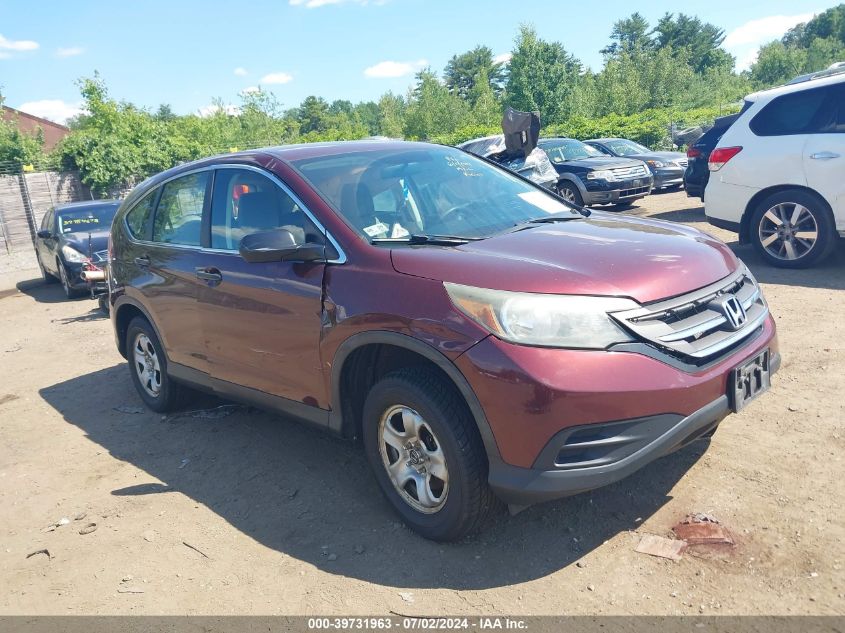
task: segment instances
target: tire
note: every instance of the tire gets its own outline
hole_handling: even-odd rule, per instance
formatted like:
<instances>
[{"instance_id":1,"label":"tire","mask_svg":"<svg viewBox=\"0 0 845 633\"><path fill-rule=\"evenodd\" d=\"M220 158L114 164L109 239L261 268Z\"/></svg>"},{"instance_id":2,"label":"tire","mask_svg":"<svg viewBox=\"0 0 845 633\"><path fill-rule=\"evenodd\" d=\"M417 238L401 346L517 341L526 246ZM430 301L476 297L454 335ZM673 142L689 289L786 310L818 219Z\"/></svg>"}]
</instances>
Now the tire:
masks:
<instances>
[{"instance_id":1,"label":"tire","mask_svg":"<svg viewBox=\"0 0 845 633\"><path fill-rule=\"evenodd\" d=\"M61 260L57 260L57 265L59 272L59 279L67 299L71 299L76 298L80 294L78 290L71 288L66 268Z\"/></svg>"},{"instance_id":2,"label":"tire","mask_svg":"<svg viewBox=\"0 0 845 633\"><path fill-rule=\"evenodd\" d=\"M53 284L59 281L56 277L48 272L47 271L42 262L40 256L36 255L38 266L44 283L49 284Z\"/></svg>"},{"instance_id":3,"label":"tire","mask_svg":"<svg viewBox=\"0 0 845 633\"><path fill-rule=\"evenodd\" d=\"M583 198L577 186L567 181L561 181L557 187L558 194L567 201L579 206L584 206Z\"/></svg>"},{"instance_id":4,"label":"tire","mask_svg":"<svg viewBox=\"0 0 845 633\"><path fill-rule=\"evenodd\" d=\"M366 455L384 494L405 523L423 537L437 541L455 541L478 530L500 504L487 484L488 466L484 447L466 404L454 388L433 371L423 368L407 368L390 373L373 386L366 399L363 414L363 439ZM401 453L390 444L412 442L416 445L410 450L404 445ZM388 465L398 466L395 477L389 473ZM407 481L403 490L395 480Z\"/></svg>"},{"instance_id":5,"label":"tire","mask_svg":"<svg viewBox=\"0 0 845 633\"><path fill-rule=\"evenodd\" d=\"M138 393L146 405L154 411L163 413L179 409L189 402L194 393L189 388L173 380L167 373L167 358L162 346L154 330L144 317L136 317L130 322L126 335L126 345L128 366L132 381ZM145 377L142 379L140 366L143 362ZM136 347L139 353L136 357ZM142 356L143 351L147 352Z\"/></svg>"},{"instance_id":6,"label":"tire","mask_svg":"<svg viewBox=\"0 0 845 633\"><path fill-rule=\"evenodd\" d=\"M761 201L754 211L749 226L749 237L756 250L767 263L777 267L796 269L809 267L822 261L831 254L838 240L831 210L824 201L815 195L803 190L791 189L774 194Z\"/></svg>"},{"instance_id":7,"label":"tire","mask_svg":"<svg viewBox=\"0 0 845 633\"><path fill-rule=\"evenodd\" d=\"M101 311L107 315L109 314L110 310L109 303L109 299L108 295L100 295L98 298L98 306Z\"/></svg>"}]
</instances>

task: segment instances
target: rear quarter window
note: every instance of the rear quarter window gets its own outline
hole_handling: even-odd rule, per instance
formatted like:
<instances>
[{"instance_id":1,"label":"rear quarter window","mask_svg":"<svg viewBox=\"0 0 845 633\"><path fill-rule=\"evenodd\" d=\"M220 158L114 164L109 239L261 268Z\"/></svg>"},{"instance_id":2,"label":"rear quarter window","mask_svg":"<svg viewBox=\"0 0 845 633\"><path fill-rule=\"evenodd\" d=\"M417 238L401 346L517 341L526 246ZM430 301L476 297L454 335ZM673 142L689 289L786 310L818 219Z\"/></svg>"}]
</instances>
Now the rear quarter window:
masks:
<instances>
[{"instance_id":1,"label":"rear quarter window","mask_svg":"<svg viewBox=\"0 0 845 633\"><path fill-rule=\"evenodd\" d=\"M830 90L826 87L801 91L780 96L774 99L768 104L751 120L750 127L753 133L759 136L779 136L814 133L822 132L830 121L830 113L829 102Z\"/></svg>"},{"instance_id":2,"label":"rear quarter window","mask_svg":"<svg viewBox=\"0 0 845 633\"><path fill-rule=\"evenodd\" d=\"M145 195L126 215L126 224L131 237L140 240L149 240L150 222L154 208L156 196L158 189L154 189Z\"/></svg>"}]
</instances>

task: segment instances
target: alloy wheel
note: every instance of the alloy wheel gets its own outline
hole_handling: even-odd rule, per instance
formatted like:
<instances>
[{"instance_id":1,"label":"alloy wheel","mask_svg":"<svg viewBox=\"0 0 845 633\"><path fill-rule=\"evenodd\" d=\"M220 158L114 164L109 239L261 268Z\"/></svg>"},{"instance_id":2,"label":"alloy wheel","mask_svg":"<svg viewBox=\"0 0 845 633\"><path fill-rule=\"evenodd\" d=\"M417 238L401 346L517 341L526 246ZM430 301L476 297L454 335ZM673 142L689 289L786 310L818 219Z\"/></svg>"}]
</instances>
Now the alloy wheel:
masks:
<instances>
[{"instance_id":1,"label":"alloy wheel","mask_svg":"<svg viewBox=\"0 0 845 633\"><path fill-rule=\"evenodd\" d=\"M133 347L133 362L141 385L148 395L157 398L161 390L162 382L162 373L158 355L152 342L147 335L142 332L136 336Z\"/></svg>"},{"instance_id":2,"label":"alloy wheel","mask_svg":"<svg viewBox=\"0 0 845 633\"><path fill-rule=\"evenodd\" d=\"M568 202L573 203L577 203L574 191L568 187L562 187L559 192L561 197Z\"/></svg>"},{"instance_id":3,"label":"alloy wheel","mask_svg":"<svg viewBox=\"0 0 845 633\"><path fill-rule=\"evenodd\" d=\"M449 477L445 456L440 443L430 427L418 412L404 405L396 405L386 410L380 419L378 432L379 448L384 467L392 484L405 502L417 511L427 514L437 513L443 506L448 495Z\"/></svg>"},{"instance_id":4,"label":"alloy wheel","mask_svg":"<svg viewBox=\"0 0 845 633\"><path fill-rule=\"evenodd\" d=\"M65 266L59 261L59 266L60 278L63 289L67 297L70 298L73 294Z\"/></svg>"},{"instance_id":5,"label":"alloy wheel","mask_svg":"<svg viewBox=\"0 0 845 633\"><path fill-rule=\"evenodd\" d=\"M767 210L761 218L758 229L760 243L767 253L777 259L794 261L806 256L812 249L818 239L818 226L814 215L805 207L797 203L784 202L776 205Z\"/></svg>"}]
</instances>

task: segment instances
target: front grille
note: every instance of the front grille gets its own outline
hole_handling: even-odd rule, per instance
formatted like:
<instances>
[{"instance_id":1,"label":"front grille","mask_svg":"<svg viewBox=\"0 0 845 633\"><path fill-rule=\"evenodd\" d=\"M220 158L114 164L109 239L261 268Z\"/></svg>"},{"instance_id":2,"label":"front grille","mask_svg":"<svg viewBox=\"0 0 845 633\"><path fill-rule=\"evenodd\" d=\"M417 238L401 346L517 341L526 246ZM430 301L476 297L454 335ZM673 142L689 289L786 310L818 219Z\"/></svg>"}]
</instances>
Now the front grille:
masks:
<instances>
[{"instance_id":1,"label":"front grille","mask_svg":"<svg viewBox=\"0 0 845 633\"><path fill-rule=\"evenodd\" d=\"M726 279L689 294L649 304L634 310L612 314L618 321L641 339L679 357L698 363L709 361L735 347L758 330L768 315L768 308L756 281L747 268L744 268ZM735 297L743 307L747 319L740 325L733 326L726 311L721 307L730 297Z\"/></svg>"},{"instance_id":2,"label":"front grille","mask_svg":"<svg viewBox=\"0 0 845 633\"><path fill-rule=\"evenodd\" d=\"M648 176L648 171L645 164L635 166L615 168L610 170L613 174L615 180L619 181L634 178Z\"/></svg>"},{"instance_id":3,"label":"front grille","mask_svg":"<svg viewBox=\"0 0 845 633\"><path fill-rule=\"evenodd\" d=\"M619 197L621 198L645 194L649 193L650 189L649 187L638 187L640 188L628 189L620 191Z\"/></svg>"},{"instance_id":4,"label":"front grille","mask_svg":"<svg viewBox=\"0 0 845 633\"><path fill-rule=\"evenodd\" d=\"M688 166L688 161L685 157L684 159L680 159L676 161L679 166L685 168Z\"/></svg>"}]
</instances>

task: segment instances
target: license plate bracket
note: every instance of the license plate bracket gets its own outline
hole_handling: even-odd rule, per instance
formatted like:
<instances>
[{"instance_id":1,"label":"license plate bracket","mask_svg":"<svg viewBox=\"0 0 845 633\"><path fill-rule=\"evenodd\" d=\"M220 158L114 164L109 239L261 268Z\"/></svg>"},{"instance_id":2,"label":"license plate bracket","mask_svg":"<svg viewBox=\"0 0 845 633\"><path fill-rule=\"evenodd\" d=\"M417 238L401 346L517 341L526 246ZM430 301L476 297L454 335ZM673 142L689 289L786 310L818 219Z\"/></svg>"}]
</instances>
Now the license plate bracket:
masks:
<instances>
[{"instance_id":1,"label":"license plate bracket","mask_svg":"<svg viewBox=\"0 0 845 633\"><path fill-rule=\"evenodd\" d=\"M738 412L771 387L770 358L770 351L766 349L758 355L732 370L729 382L729 397L731 408L734 412Z\"/></svg>"}]
</instances>

